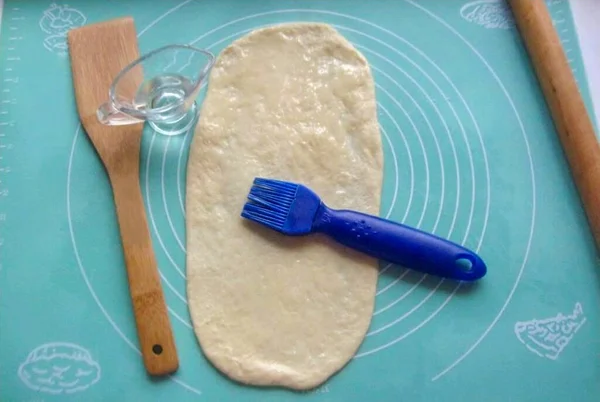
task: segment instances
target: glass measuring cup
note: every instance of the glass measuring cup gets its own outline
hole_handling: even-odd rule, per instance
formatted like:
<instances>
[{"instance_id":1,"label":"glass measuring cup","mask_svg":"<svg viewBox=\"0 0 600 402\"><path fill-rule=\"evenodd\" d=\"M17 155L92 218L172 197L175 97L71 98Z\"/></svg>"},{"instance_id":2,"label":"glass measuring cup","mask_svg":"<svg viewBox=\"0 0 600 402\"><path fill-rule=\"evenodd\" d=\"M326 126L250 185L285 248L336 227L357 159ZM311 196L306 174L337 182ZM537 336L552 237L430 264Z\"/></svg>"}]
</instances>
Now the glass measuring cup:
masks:
<instances>
[{"instance_id":1,"label":"glass measuring cup","mask_svg":"<svg viewBox=\"0 0 600 402\"><path fill-rule=\"evenodd\" d=\"M207 51L186 45L167 45L144 55L127 66L116 76L109 90L109 100L98 108L97 115L100 122L107 125L126 125L147 121L154 130L165 135L177 135L186 132L194 123L198 115L198 106L196 101L203 82L215 61L214 55Z\"/></svg>"}]
</instances>

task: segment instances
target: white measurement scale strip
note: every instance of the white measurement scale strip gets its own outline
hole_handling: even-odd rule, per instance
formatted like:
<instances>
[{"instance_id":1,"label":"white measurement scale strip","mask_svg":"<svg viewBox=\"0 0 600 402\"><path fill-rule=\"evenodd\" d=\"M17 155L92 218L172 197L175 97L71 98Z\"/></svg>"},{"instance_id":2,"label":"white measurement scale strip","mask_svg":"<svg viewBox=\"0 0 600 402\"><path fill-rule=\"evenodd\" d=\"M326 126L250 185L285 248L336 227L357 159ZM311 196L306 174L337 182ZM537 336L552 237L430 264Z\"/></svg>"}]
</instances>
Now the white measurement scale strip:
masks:
<instances>
[{"instance_id":1,"label":"white measurement scale strip","mask_svg":"<svg viewBox=\"0 0 600 402\"><path fill-rule=\"evenodd\" d=\"M600 19L600 9L597 0L571 0L571 7L576 29L579 34L580 47L587 76L588 85L595 108L597 127L600 127L600 51L600 25L597 24Z\"/></svg>"},{"instance_id":2,"label":"white measurement scale strip","mask_svg":"<svg viewBox=\"0 0 600 402\"><path fill-rule=\"evenodd\" d=\"M597 0L547 0L547 5L553 18L554 25L560 37L563 48L574 73L577 83L580 84L578 76L587 75L587 86L592 102L590 106L590 112L598 127L600 127L600 72L597 68L600 64L600 54L594 44L600 44L600 26L596 23L589 22L598 20L593 17L600 17L600 10L597 6ZM582 61L586 71L578 71L577 64ZM567 10L570 5L572 20ZM581 56L577 56L580 49ZM575 59L582 56L582 60ZM575 38L574 40L566 38Z\"/></svg>"},{"instance_id":3,"label":"white measurement scale strip","mask_svg":"<svg viewBox=\"0 0 600 402\"><path fill-rule=\"evenodd\" d=\"M14 128L15 123L11 116L11 110L17 103L17 98L19 79L17 74L20 58L17 52L18 42L24 39L19 34L20 23L26 18L20 14L18 7L14 7L6 21L3 17L3 6L0 9L0 18L5 27L9 28L5 31L9 34L9 45L0 50L0 53L4 58L2 77L0 97L0 272L3 268L3 263L2 256L6 241L6 234L4 228L9 218L6 206L10 192L8 184L12 168L9 163L9 155L13 148L11 140L11 128Z\"/></svg>"}]
</instances>

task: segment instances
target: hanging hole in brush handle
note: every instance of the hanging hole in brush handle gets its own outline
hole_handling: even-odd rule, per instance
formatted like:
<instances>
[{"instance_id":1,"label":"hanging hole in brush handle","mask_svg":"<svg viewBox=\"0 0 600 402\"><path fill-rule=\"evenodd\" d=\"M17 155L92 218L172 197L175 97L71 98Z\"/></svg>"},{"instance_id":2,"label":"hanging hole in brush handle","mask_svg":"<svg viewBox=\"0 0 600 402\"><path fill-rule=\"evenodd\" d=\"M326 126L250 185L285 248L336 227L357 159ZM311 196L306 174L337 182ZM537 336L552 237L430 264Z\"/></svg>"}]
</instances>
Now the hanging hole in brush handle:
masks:
<instances>
[{"instance_id":1,"label":"hanging hole in brush handle","mask_svg":"<svg viewBox=\"0 0 600 402\"><path fill-rule=\"evenodd\" d=\"M469 258L465 257L460 257L455 261L458 268L462 271L466 273L470 272L473 268L473 263Z\"/></svg>"}]
</instances>

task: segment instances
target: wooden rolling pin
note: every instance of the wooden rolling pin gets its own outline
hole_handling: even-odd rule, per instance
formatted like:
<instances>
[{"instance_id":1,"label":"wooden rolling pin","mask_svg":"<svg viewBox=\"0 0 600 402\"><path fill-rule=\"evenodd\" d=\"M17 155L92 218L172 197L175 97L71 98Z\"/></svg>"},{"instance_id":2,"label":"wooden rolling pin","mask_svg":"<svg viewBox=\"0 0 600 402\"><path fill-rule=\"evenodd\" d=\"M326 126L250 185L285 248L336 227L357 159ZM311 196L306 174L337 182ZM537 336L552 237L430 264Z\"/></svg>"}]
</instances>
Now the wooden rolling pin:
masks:
<instances>
[{"instance_id":1,"label":"wooden rolling pin","mask_svg":"<svg viewBox=\"0 0 600 402\"><path fill-rule=\"evenodd\" d=\"M528 51L554 121L560 141L570 167L571 173L578 190L598 250L600 250L600 147L594 131L594 127L586 108L570 66L544 0L508 0L516 20L520 32Z\"/></svg>"}]
</instances>

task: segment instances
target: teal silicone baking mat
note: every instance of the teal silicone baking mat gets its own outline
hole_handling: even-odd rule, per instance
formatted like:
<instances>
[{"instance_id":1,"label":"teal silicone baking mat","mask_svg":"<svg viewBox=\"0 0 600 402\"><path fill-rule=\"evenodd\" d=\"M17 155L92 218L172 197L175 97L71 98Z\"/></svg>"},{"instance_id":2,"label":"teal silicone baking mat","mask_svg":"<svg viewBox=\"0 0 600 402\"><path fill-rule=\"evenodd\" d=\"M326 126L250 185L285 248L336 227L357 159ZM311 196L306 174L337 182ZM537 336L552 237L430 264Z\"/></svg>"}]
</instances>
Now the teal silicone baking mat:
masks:
<instances>
[{"instance_id":1,"label":"teal silicone baking mat","mask_svg":"<svg viewBox=\"0 0 600 402\"><path fill-rule=\"evenodd\" d=\"M600 278L594 246L547 109L506 4L492 0L361 1L357 0L198 1L72 0L68 4L38 0L6 0L0 36L0 396L2 402L63 401L481 401L597 401L600 395ZM191 327L185 291L185 184L187 149L192 134L169 138L145 130L140 177L155 250L182 366L174 376L160 381L147 378L139 352L111 191L102 166L77 120L65 33L70 28L125 15L134 16L142 53L169 43L187 43L217 52L254 28L289 21L317 21L332 24L368 58L374 73L385 157L382 215L445 236L479 251L488 264L489 274L476 285L462 284L382 264L371 326L354 360L320 388L305 393L239 386L218 373L202 354ZM568 56L589 106L585 76L568 2L555 0L548 3Z\"/></svg>"}]
</instances>

